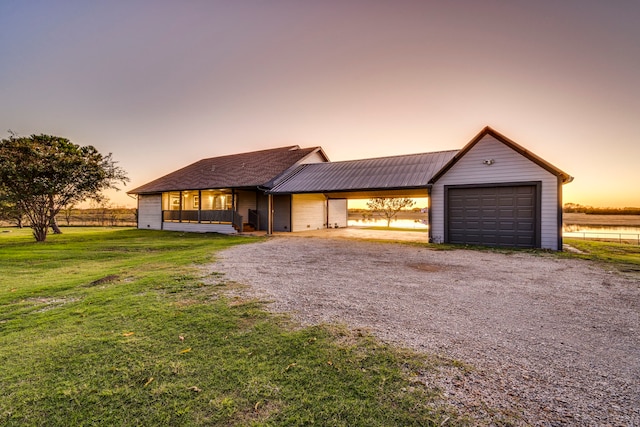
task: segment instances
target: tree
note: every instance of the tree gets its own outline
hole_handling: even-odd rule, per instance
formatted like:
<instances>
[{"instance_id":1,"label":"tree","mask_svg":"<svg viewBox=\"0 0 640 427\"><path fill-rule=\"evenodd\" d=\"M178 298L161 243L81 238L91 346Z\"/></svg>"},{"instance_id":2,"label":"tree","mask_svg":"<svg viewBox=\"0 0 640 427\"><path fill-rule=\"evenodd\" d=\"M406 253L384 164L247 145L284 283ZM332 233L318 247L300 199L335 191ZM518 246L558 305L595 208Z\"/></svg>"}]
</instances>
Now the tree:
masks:
<instances>
[{"instance_id":1,"label":"tree","mask_svg":"<svg viewBox=\"0 0 640 427\"><path fill-rule=\"evenodd\" d=\"M46 240L49 227L55 225L55 217L63 207L90 199L102 199L102 191L108 189L118 189L116 183L125 184L128 180L125 171L116 165L111 153L105 156L101 154L92 146L79 146L62 137L41 134L28 137L19 137L12 133L9 138L0 141L0 193L6 197L6 202L15 204L29 219L36 241L41 242Z\"/></svg>"},{"instance_id":2,"label":"tree","mask_svg":"<svg viewBox=\"0 0 640 427\"><path fill-rule=\"evenodd\" d=\"M22 210L14 203L9 201L6 195L0 192L0 220L15 222L18 228L23 228L24 214Z\"/></svg>"},{"instance_id":3,"label":"tree","mask_svg":"<svg viewBox=\"0 0 640 427\"><path fill-rule=\"evenodd\" d=\"M61 209L61 210L67 226L70 226L71 222L72 215L75 208L74 204L69 204L65 206Z\"/></svg>"},{"instance_id":4,"label":"tree","mask_svg":"<svg viewBox=\"0 0 640 427\"><path fill-rule=\"evenodd\" d=\"M395 218L400 210L411 207L415 204L414 200L407 198L392 198L379 197L370 199L367 203L368 208L387 220L387 227L390 227L391 220Z\"/></svg>"}]
</instances>

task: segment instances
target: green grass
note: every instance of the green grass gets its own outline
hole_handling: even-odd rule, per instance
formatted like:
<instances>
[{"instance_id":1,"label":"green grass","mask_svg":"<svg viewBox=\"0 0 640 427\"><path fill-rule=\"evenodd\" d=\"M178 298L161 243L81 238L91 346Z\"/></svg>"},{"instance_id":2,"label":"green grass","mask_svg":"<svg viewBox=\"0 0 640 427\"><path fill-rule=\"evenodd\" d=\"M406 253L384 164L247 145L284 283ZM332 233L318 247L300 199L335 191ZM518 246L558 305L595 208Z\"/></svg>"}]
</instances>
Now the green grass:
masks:
<instances>
[{"instance_id":1,"label":"green grass","mask_svg":"<svg viewBox=\"0 0 640 427\"><path fill-rule=\"evenodd\" d=\"M250 238L126 229L68 228L63 235L50 235L46 243L34 243L29 230L13 230L0 236L0 426L136 425L325 425L340 426L439 425L451 416L449 423L463 423L439 403L441 396L412 379L443 361L385 346L368 335L332 325L297 329L285 317L268 314L259 302L226 295L228 290L240 285L226 282L222 274L204 272L203 265L211 262L221 248L256 240Z\"/></svg>"},{"instance_id":2,"label":"green grass","mask_svg":"<svg viewBox=\"0 0 640 427\"><path fill-rule=\"evenodd\" d=\"M564 251L564 255L569 257L585 259L596 261L614 267L623 272L640 273L640 245L592 240L564 239L565 243L583 252L583 254L576 254Z\"/></svg>"}]
</instances>

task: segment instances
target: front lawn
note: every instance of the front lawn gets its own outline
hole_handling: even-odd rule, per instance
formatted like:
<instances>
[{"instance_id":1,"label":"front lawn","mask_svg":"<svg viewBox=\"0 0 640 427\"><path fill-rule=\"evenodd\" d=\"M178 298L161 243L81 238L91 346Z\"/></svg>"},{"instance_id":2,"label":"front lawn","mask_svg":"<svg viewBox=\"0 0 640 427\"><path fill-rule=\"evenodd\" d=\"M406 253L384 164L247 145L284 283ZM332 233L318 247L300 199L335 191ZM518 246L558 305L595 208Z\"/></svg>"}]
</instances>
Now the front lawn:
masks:
<instances>
[{"instance_id":1,"label":"front lawn","mask_svg":"<svg viewBox=\"0 0 640 427\"><path fill-rule=\"evenodd\" d=\"M50 235L45 243L34 243L29 230L3 229L0 238L0 424L8 426L139 425L326 425L339 426L440 425L444 420L462 422L437 403L442 396L413 380L422 370L433 369L440 361L383 345L370 336L334 326L296 328L286 318L266 313L259 302L230 296L229 291L241 285L226 282L222 275L201 268L214 259L216 252L231 245L253 242L255 238L124 229L67 228L64 235Z\"/></svg>"}]
</instances>

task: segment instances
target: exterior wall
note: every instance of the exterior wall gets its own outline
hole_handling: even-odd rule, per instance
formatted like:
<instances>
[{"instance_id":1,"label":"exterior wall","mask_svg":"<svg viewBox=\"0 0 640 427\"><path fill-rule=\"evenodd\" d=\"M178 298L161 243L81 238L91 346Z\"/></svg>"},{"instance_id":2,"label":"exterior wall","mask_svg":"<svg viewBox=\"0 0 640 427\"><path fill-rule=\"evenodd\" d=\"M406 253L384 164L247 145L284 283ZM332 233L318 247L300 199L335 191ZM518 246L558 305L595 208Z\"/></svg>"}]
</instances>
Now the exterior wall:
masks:
<instances>
[{"instance_id":1,"label":"exterior wall","mask_svg":"<svg viewBox=\"0 0 640 427\"><path fill-rule=\"evenodd\" d=\"M259 219L260 223L259 230L267 230L269 225L269 219L268 215L269 213L268 196L261 192L258 192L257 201L257 208L259 215Z\"/></svg>"},{"instance_id":2,"label":"exterior wall","mask_svg":"<svg viewBox=\"0 0 640 427\"><path fill-rule=\"evenodd\" d=\"M347 199L330 199L327 201L328 209L328 221L327 228L340 228L347 227L348 216L347 205Z\"/></svg>"},{"instance_id":3,"label":"exterior wall","mask_svg":"<svg viewBox=\"0 0 640 427\"><path fill-rule=\"evenodd\" d=\"M558 235L559 231L558 222L558 181L557 177L489 135L486 135L434 184L431 191L431 236L434 242L443 242L445 234L445 218L444 185L491 184L513 182L523 182L540 181L542 186L541 193L541 222L540 239L542 248L558 250ZM482 162L488 159L494 159L494 164L488 166Z\"/></svg>"},{"instance_id":4,"label":"exterior wall","mask_svg":"<svg viewBox=\"0 0 640 427\"><path fill-rule=\"evenodd\" d=\"M237 232L231 224L204 224L192 223L164 222L164 230L171 231L194 232L204 233L209 232L214 232L224 234L236 234Z\"/></svg>"},{"instance_id":5,"label":"exterior wall","mask_svg":"<svg viewBox=\"0 0 640 427\"><path fill-rule=\"evenodd\" d=\"M138 229L145 229L162 230L162 194L154 194L152 195L138 195Z\"/></svg>"},{"instance_id":6,"label":"exterior wall","mask_svg":"<svg viewBox=\"0 0 640 427\"><path fill-rule=\"evenodd\" d=\"M257 209L256 202L256 193L252 191L236 191L236 196L237 200L236 207L237 212L243 217L243 222L246 223L248 219L248 211Z\"/></svg>"},{"instance_id":7,"label":"exterior wall","mask_svg":"<svg viewBox=\"0 0 640 427\"><path fill-rule=\"evenodd\" d=\"M321 229L326 227L326 197L322 194L292 194L291 223L291 228L293 232Z\"/></svg>"},{"instance_id":8,"label":"exterior wall","mask_svg":"<svg viewBox=\"0 0 640 427\"><path fill-rule=\"evenodd\" d=\"M287 232L291 231L291 195L273 195L273 231Z\"/></svg>"}]
</instances>

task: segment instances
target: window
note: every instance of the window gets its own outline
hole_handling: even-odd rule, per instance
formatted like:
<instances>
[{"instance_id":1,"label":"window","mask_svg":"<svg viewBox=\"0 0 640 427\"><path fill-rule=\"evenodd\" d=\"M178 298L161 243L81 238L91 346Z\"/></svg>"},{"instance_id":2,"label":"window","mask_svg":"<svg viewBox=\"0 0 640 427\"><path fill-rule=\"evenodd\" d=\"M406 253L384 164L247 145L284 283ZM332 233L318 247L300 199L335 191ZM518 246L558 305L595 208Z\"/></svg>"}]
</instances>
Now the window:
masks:
<instances>
[{"instance_id":1,"label":"window","mask_svg":"<svg viewBox=\"0 0 640 427\"><path fill-rule=\"evenodd\" d=\"M232 209L232 195L230 191L226 190L201 190L202 204L202 210L228 210Z\"/></svg>"},{"instance_id":2,"label":"window","mask_svg":"<svg viewBox=\"0 0 640 427\"><path fill-rule=\"evenodd\" d=\"M162 193L162 210L180 210L180 192L172 192L168 193Z\"/></svg>"}]
</instances>

